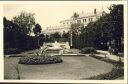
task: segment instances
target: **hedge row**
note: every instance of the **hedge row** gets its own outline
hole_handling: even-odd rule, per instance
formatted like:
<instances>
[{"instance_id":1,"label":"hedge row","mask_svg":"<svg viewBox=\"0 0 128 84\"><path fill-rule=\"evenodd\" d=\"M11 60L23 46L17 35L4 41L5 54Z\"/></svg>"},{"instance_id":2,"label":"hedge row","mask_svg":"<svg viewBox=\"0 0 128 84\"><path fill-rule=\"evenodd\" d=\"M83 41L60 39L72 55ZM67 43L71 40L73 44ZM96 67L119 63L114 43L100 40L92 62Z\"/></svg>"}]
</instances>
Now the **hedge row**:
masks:
<instances>
[{"instance_id":1,"label":"hedge row","mask_svg":"<svg viewBox=\"0 0 128 84\"><path fill-rule=\"evenodd\" d=\"M86 47L82 49L81 48L81 53L86 54L88 54L97 53L96 49L92 47Z\"/></svg>"},{"instance_id":2,"label":"hedge row","mask_svg":"<svg viewBox=\"0 0 128 84\"><path fill-rule=\"evenodd\" d=\"M17 54L21 53L21 50L17 48L7 48L9 49L4 49L4 54Z\"/></svg>"}]
</instances>

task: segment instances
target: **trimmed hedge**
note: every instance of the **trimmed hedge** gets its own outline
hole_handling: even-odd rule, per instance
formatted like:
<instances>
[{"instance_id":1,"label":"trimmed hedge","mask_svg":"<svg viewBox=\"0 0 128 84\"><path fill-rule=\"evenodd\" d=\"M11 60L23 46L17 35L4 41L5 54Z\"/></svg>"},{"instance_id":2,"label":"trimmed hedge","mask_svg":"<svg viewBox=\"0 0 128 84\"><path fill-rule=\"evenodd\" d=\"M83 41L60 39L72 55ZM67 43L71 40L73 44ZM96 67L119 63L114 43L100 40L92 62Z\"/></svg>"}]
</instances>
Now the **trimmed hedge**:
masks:
<instances>
[{"instance_id":1,"label":"trimmed hedge","mask_svg":"<svg viewBox=\"0 0 128 84\"><path fill-rule=\"evenodd\" d=\"M82 49L81 48L81 53L86 54L88 54L97 53L96 49L92 47L86 47Z\"/></svg>"},{"instance_id":2,"label":"trimmed hedge","mask_svg":"<svg viewBox=\"0 0 128 84\"><path fill-rule=\"evenodd\" d=\"M4 54L17 54L21 53L21 50L17 48L7 48L9 49L4 49Z\"/></svg>"},{"instance_id":3,"label":"trimmed hedge","mask_svg":"<svg viewBox=\"0 0 128 84\"><path fill-rule=\"evenodd\" d=\"M34 64L32 65L41 64L48 64L61 63L62 61L62 59L58 56L28 56L24 57L21 57L19 60L19 64Z\"/></svg>"}]
</instances>

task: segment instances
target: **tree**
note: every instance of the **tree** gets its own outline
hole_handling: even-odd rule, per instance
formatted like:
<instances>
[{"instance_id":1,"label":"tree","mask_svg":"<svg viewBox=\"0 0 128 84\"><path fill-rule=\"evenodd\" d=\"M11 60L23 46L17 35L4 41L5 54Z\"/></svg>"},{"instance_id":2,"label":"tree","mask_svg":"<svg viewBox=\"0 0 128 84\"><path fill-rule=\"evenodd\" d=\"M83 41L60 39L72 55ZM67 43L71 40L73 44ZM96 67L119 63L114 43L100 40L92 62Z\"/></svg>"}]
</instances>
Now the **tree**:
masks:
<instances>
[{"instance_id":1,"label":"tree","mask_svg":"<svg viewBox=\"0 0 128 84\"><path fill-rule=\"evenodd\" d=\"M13 51L17 50L17 49L22 51L34 49L38 48L37 44L37 40L36 36L31 36L24 32L26 30L25 27L22 27L25 23L27 24L25 20L24 22L26 23L21 22L21 25L20 22L15 23L17 22L15 21L20 21L24 20L22 18L22 20L14 18L17 20L10 20L6 19L6 17L3 18L4 35L4 49L6 49L5 52L5 54L7 50L7 53L9 49L9 51L11 50L15 50ZM43 42L39 44L42 45L43 43L44 37L43 33L41 36L40 34L40 42ZM39 31L36 32L42 33L40 32L42 31L38 28L40 27L36 25L36 27ZM30 28L29 29L33 27L31 27L29 26L31 25L27 26L26 27L26 28L30 27ZM17 16L18 18L21 16ZM25 17L23 18L25 19Z\"/></svg>"},{"instance_id":2,"label":"tree","mask_svg":"<svg viewBox=\"0 0 128 84\"><path fill-rule=\"evenodd\" d=\"M39 37L40 34L42 29L40 25L38 24L37 23L33 29L35 36L37 36L37 45L40 46Z\"/></svg>"},{"instance_id":3,"label":"tree","mask_svg":"<svg viewBox=\"0 0 128 84\"><path fill-rule=\"evenodd\" d=\"M73 23L75 24L71 24L71 32L77 34L77 35L81 33L82 28L84 28L84 25L80 23Z\"/></svg>"},{"instance_id":4,"label":"tree","mask_svg":"<svg viewBox=\"0 0 128 84\"><path fill-rule=\"evenodd\" d=\"M69 38L70 36L69 32L65 33L67 32L63 32L62 37L63 38Z\"/></svg>"},{"instance_id":5,"label":"tree","mask_svg":"<svg viewBox=\"0 0 128 84\"><path fill-rule=\"evenodd\" d=\"M40 34L39 39L40 37L39 41L41 46L43 46L43 44L45 40L45 35L44 34Z\"/></svg>"},{"instance_id":6,"label":"tree","mask_svg":"<svg viewBox=\"0 0 128 84\"><path fill-rule=\"evenodd\" d=\"M59 32L55 32L55 33L50 35L50 39L52 39L52 41L59 41L60 37L61 39L61 34L60 36Z\"/></svg>"},{"instance_id":7,"label":"tree","mask_svg":"<svg viewBox=\"0 0 128 84\"><path fill-rule=\"evenodd\" d=\"M123 12L123 5L112 5L111 7L110 5L109 11L110 9L110 13L111 19L110 20L114 23L110 23L113 24L113 31L110 33L114 33L112 34L112 38L110 38L114 40L114 44L115 48L119 50L120 51L121 51L121 47L123 47L123 44L122 46L121 42L124 37L123 38L124 33L123 29L124 31L124 25Z\"/></svg>"},{"instance_id":8,"label":"tree","mask_svg":"<svg viewBox=\"0 0 128 84\"><path fill-rule=\"evenodd\" d=\"M4 23L4 48L14 47L12 44L13 44L14 42L13 43L12 22L6 19L6 17L3 18L3 23ZM12 37L12 38L11 37ZM11 40L12 39L12 40Z\"/></svg>"},{"instance_id":9,"label":"tree","mask_svg":"<svg viewBox=\"0 0 128 84\"><path fill-rule=\"evenodd\" d=\"M63 32L61 39L62 42L67 42L68 41L69 43L70 37L70 33L68 32Z\"/></svg>"},{"instance_id":10,"label":"tree","mask_svg":"<svg viewBox=\"0 0 128 84\"><path fill-rule=\"evenodd\" d=\"M20 29L21 33L28 35L30 35L31 32L33 27L35 24L35 20L34 13L28 13L24 11L23 11L18 15L13 17L13 20L12 20L14 24L18 25Z\"/></svg>"},{"instance_id":11,"label":"tree","mask_svg":"<svg viewBox=\"0 0 128 84\"><path fill-rule=\"evenodd\" d=\"M33 29L35 36L36 36L41 33L42 28L41 27L38 23L37 23Z\"/></svg>"},{"instance_id":12,"label":"tree","mask_svg":"<svg viewBox=\"0 0 128 84\"><path fill-rule=\"evenodd\" d=\"M79 16L80 15L75 12L73 15L73 19L77 19Z\"/></svg>"},{"instance_id":13,"label":"tree","mask_svg":"<svg viewBox=\"0 0 128 84\"><path fill-rule=\"evenodd\" d=\"M77 48L77 44L79 44L79 42L77 40L79 36L81 33L81 31L84 27L84 25L80 23L73 23L72 25L71 23L71 28L70 33L71 37L70 35L70 45L73 47Z\"/></svg>"},{"instance_id":14,"label":"tree","mask_svg":"<svg viewBox=\"0 0 128 84\"><path fill-rule=\"evenodd\" d=\"M20 33L19 28L18 26L11 21L7 19L6 18L6 17L3 18L4 28L4 40L5 42L4 47L7 48L11 47L12 48L17 48L19 46L18 42Z\"/></svg>"},{"instance_id":15,"label":"tree","mask_svg":"<svg viewBox=\"0 0 128 84\"><path fill-rule=\"evenodd\" d=\"M99 49L103 49L107 50L108 48L108 42L109 44L114 46L114 48L118 49L120 51L122 46L124 45L121 45L121 40L123 37L123 26L124 28L123 23L123 5L113 5L109 7L110 12L111 13L105 14L98 19L97 21L89 23L83 30L82 28L81 35L80 33L81 38L86 39L81 43L86 44L82 46L88 46L95 47Z\"/></svg>"}]
</instances>

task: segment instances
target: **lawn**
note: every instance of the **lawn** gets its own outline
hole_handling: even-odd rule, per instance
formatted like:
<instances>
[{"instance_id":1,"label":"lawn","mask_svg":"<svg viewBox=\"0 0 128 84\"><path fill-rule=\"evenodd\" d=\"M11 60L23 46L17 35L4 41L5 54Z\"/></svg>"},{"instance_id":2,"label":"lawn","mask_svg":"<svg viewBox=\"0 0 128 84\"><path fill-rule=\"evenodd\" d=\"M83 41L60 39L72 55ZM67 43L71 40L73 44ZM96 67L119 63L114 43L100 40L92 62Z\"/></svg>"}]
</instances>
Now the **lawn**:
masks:
<instances>
[{"instance_id":1,"label":"lawn","mask_svg":"<svg viewBox=\"0 0 128 84\"><path fill-rule=\"evenodd\" d=\"M15 66L18 66L19 71L20 75L20 79L51 79L57 79L61 80L65 79L70 80L77 80L85 78L85 79L91 77L101 74L106 73L111 71L113 67L113 65L96 59L91 57L81 56L62 56L63 62L61 63L53 64L37 65L28 65L18 64L19 57L5 57L4 64L4 78L7 79L17 79L18 74L17 73L17 67Z\"/></svg>"}]
</instances>

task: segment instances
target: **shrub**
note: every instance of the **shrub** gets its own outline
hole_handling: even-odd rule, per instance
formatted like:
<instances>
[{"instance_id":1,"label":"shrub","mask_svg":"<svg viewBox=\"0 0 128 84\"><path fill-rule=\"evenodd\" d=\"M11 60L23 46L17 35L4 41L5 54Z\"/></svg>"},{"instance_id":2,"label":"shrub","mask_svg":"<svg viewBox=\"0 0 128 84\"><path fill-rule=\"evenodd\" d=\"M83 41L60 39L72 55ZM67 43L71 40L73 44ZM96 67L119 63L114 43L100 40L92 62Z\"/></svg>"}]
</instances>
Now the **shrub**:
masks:
<instances>
[{"instance_id":1,"label":"shrub","mask_svg":"<svg viewBox=\"0 0 128 84\"><path fill-rule=\"evenodd\" d=\"M21 50L17 48L7 48L9 49L4 49L4 54L17 54L21 53Z\"/></svg>"},{"instance_id":2,"label":"shrub","mask_svg":"<svg viewBox=\"0 0 128 84\"><path fill-rule=\"evenodd\" d=\"M91 47L86 47L82 49L81 52L81 53L86 54L88 54L97 53L95 48Z\"/></svg>"},{"instance_id":3,"label":"shrub","mask_svg":"<svg viewBox=\"0 0 128 84\"><path fill-rule=\"evenodd\" d=\"M62 61L62 59L58 56L28 56L24 57L21 57L19 61L19 64L35 64L33 65L40 64L48 64L61 63Z\"/></svg>"}]
</instances>

